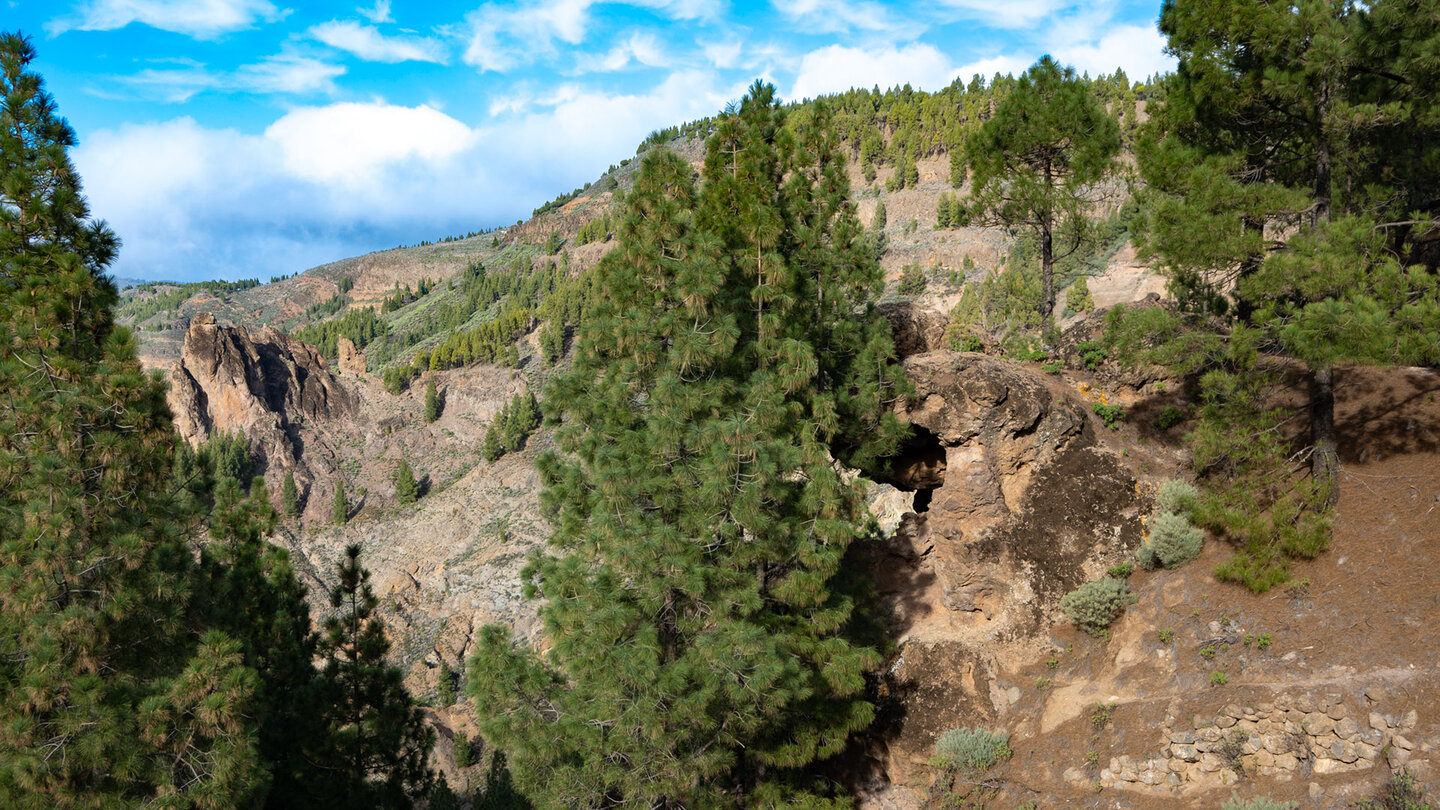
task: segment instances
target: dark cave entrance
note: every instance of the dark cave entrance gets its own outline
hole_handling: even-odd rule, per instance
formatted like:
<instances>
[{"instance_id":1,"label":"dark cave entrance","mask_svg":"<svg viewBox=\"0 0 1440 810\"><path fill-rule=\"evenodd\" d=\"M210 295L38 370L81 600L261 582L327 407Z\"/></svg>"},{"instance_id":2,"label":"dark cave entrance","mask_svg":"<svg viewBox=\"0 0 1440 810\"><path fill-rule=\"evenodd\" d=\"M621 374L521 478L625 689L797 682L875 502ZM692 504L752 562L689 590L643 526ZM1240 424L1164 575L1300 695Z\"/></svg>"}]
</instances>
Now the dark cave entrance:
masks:
<instances>
[{"instance_id":1,"label":"dark cave entrance","mask_svg":"<svg viewBox=\"0 0 1440 810\"><path fill-rule=\"evenodd\" d=\"M912 435L902 446L897 454L889 459L887 474L876 477L878 481L889 484L902 491L914 492L913 512L920 514L927 512L932 502L934 491L944 485L947 462L946 450L936 435L927 429L918 425L912 425Z\"/></svg>"}]
</instances>

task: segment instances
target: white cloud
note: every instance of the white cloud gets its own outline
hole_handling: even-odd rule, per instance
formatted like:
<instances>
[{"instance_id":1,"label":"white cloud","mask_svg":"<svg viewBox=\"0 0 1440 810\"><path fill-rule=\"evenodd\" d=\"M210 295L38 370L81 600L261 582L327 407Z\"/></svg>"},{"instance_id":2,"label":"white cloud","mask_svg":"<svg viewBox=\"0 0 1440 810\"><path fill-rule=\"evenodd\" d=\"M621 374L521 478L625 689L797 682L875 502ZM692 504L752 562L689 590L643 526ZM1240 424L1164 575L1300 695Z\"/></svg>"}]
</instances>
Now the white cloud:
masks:
<instances>
[{"instance_id":1,"label":"white cloud","mask_svg":"<svg viewBox=\"0 0 1440 810\"><path fill-rule=\"evenodd\" d=\"M960 73L960 69L953 67L948 57L929 44L913 43L902 48L892 46L863 49L832 45L807 53L804 57L788 98L796 99L813 98L822 94L840 92L856 87L867 88L877 85L883 89L908 83L915 87L933 91L948 85Z\"/></svg>"},{"instance_id":2,"label":"white cloud","mask_svg":"<svg viewBox=\"0 0 1440 810\"><path fill-rule=\"evenodd\" d=\"M914 36L925 30L925 26L909 14L897 19L892 13L892 9L872 0L772 0L774 7L790 21L804 28L807 33L840 33L852 30L898 34Z\"/></svg>"},{"instance_id":3,"label":"white cloud","mask_svg":"<svg viewBox=\"0 0 1440 810\"><path fill-rule=\"evenodd\" d=\"M653 34L636 32L629 39L619 43L606 54L593 54L582 56L578 61L579 72L599 72L620 70L633 62L651 67L661 67L669 65L670 61L662 49L657 39Z\"/></svg>"},{"instance_id":4,"label":"white cloud","mask_svg":"<svg viewBox=\"0 0 1440 810\"><path fill-rule=\"evenodd\" d=\"M956 75L968 83L974 76L979 75L988 84L991 78L997 74L1019 75L1029 68L1036 60L1013 56L1000 55L975 61L962 66L955 71Z\"/></svg>"},{"instance_id":5,"label":"white cloud","mask_svg":"<svg viewBox=\"0 0 1440 810\"><path fill-rule=\"evenodd\" d=\"M728 69L739 65L745 42L739 38L734 40L705 43L700 43L702 51L705 57L711 64L720 69Z\"/></svg>"},{"instance_id":6,"label":"white cloud","mask_svg":"<svg viewBox=\"0 0 1440 810\"><path fill-rule=\"evenodd\" d=\"M438 40L420 37L388 37L380 33L377 28L352 21L331 21L310 27L308 34L328 46L343 50L367 61L394 63L409 61L445 63L445 48Z\"/></svg>"},{"instance_id":7,"label":"white cloud","mask_svg":"<svg viewBox=\"0 0 1440 810\"><path fill-rule=\"evenodd\" d=\"M257 20L273 21L285 15L268 0L87 0L70 15L55 19L46 25L46 30L53 36L69 30L105 31L121 28L133 22L202 39L211 39L225 33L252 27Z\"/></svg>"},{"instance_id":8,"label":"white cloud","mask_svg":"<svg viewBox=\"0 0 1440 810\"><path fill-rule=\"evenodd\" d=\"M391 15L391 4L390 0L377 0L373 8L369 9L362 7L356 9L358 13L365 17L373 24L380 24L394 21Z\"/></svg>"},{"instance_id":9,"label":"white cloud","mask_svg":"<svg viewBox=\"0 0 1440 810\"><path fill-rule=\"evenodd\" d=\"M1067 0L1007 0L1001 3L990 0L939 0L939 4L966 18L975 19L990 27L1015 29L1030 26L1065 9L1068 4Z\"/></svg>"},{"instance_id":10,"label":"white cloud","mask_svg":"<svg viewBox=\"0 0 1440 810\"><path fill-rule=\"evenodd\" d=\"M634 5L658 10L670 18L680 20L714 20L720 17L725 5L724 0L633 0Z\"/></svg>"},{"instance_id":11,"label":"white cloud","mask_svg":"<svg viewBox=\"0 0 1440 810\"><path fill-rule=\"evenodd\" d=\"M1113 73L1117 67L1123 68L1132 81L1143 79L1151 75L1175 70L1176 60L1163 52L1167 41L1154 26L1126 25L1112 28L1097 42L1068 44L1057 47L1053 54L1059 62L1073 66L1080 73L1088 71L1092 76Z\"/></svg>"},{"instance_id":12,"label":"white cloud","mask_svg":"<svg viewBox=\"0 0 1440 810\"><path fill-rule=\"evenodd\" d=\"M268 57L260 62L242 66L232 73L212 72L199 62L182 62L183 67L143 70L136 74L117 78L119 82L140 93L143 98L181 104L200 92L244 92L262 94L282 93L287 94L334 93L336 88L333 80L346 72L344 67L288 52ZM124 98L110 94L111 98Z\"/></svg>"},{"instance_id":13,"label":"white cloud","mask_svg":"<svg viewBox=\"0 0 1440 810\"><path fill-rule=\"evenodd\" d=\"M308 57L289 55L282 55L269 58L259 63L243 66L237 70L233 78L233 87L249 92L301 94L315 92L334 93L336 89L333 80L346 72L344 67Z\"/></svg>"},{"instance_id":14,"label":"white cloud","mask_svg":"<svg viewBox=\"0 0 1440 810\"><path fill-rule=\"evenodd\" d=\"M530 63L540 56L554 54L556 39L572 45L582 42L590 24L588 10L595 0L543 0L538 3L521 6L501 6L497 4L487 4L466 16L469 42L463 57L465 62L484 71L505 72L517 66Z\"/></svg>"},{"instance_id":15,"label":"white cloud","mask_svg":"<svg viewBox=\"0 0 1440 810\"><path fill-rule=\"evenodd\" d=\"M183 103L198 93L220 87L221 78L205 69L203 65L169 69L147 69L121 79L123 83L136 89L146 98L172 103Z\"/></svg>"},{"instance_id":16,"label":"white cloud","mask_svg":"<svg viewBox=\"0 0 1440 810\"><path fill-rule=\"evenodd\" d=\"M264 137L278 145L284 168L296 178L337 187L365 186L375 181L385 168L411 160L434 166L444 163L474 143L474 133L464 124L426 105L413 108L377 103L342 103L321 107L302 108L291 111L266 129Z\"/></svg>"},{"instance_id":17,"label":"white cloud","mask_svg":"<svg viewBox=\"0 0 1440 810\"><path fill-rule=\"evenodd\" d=\"M187 118L90 133L73 154L95 214L109 221L125 242L114 272L139 278L263 277L300 270L348 255L516 220L558 192L595 179L605 167L633 154L635 146L653 129L712 114L744 89L725 85L712 73L680 70L649 90L633 94L605 94L570 85L544 97L526 101L527 109L478 129L427 106L344 103L291 109L258 135L204 127Z\"/></svg>"}]
</instances>

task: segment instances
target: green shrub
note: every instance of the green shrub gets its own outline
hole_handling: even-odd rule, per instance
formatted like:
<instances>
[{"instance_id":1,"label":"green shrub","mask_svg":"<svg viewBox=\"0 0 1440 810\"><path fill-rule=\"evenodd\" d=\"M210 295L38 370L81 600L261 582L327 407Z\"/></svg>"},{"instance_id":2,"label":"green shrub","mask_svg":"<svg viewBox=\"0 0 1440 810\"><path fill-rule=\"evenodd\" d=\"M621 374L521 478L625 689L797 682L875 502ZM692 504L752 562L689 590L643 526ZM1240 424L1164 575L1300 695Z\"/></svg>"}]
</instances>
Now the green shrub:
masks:
<instances>
[{"instance_id":1,"label":"green shrub","mask_svg":"<svg viewBox=\"0 0 1440 810\"><path fill-rule=\"evenodd\" d=\"M1278 801L1267 797L1258 797L1245 800L1237 798L1232 798L1223 804L1221 810L1298 810L1298 803Z\"/></svg>"},{"instance_id":2,"label":"green shrub","mask_svg":"<svg viewBox=\"0 0 1440 810\"><path fill-rule=\"evenodd\" d=\"M1093 311L1095 307L1093 297L1088 287L1088 283L1085 277L1081 275L1066 292L1065 303L1066 310L1076 313Z\"/></svg>"},{"instance_id":3,"label":"green shrub","mask_svg":"<svg viewBox=\"0 0 1440 810\"><path fill-rule=\"evenodd\" d=\"M1149 537L1137 551L1137 559L1143 568L1150 570L1160 567L1173 569L1192 561L1199 556L1203 543L1203 532L1190 524L1186 518L1172 512L1160 512L1152 517Z\"/></svg>"},{"instance_id":4,"label":"green shrub","mask_svg":"<svg viewBox=\"0 0 1440 810\"><path fill-rule=\"evenodd\" d=\"M1077 345L1076 350L1080 353L1082 361L1086 368L1092 372L1097 370L1107 357L1106 347L1101 340L1083 341Z\"/></svg>"},{"instance_id":5,"label":"green shrub","mask_svg":"<svg viewBox=\"0 0 1440 810\"><path fill-rule=\"evenodd\" d=\"M917 296L923 293L927 286L927 278L925 273L917 263L903 267L902 275L897 287L897 291L900 295L911 296Z\"/></svg>"},{"instance_id":6,"label":"green shrub","mask_svg":"<svg viewBox=\"0 0 1440 810\"><path fill-rule=\"evenodd\" d=\"M1167 405L1162 408L1157 416L1155 423L1156 427L1161 430L1167 430L1171 427L1185 420L1185 413L1181 408L1171 405Z\"/></svg>"},{"instance_id":7,"label":"green shrub","mask_svg":"<svg viewBox=\"0 0 1440 810\"><path fill-rule=\"evenodd\" d=\"M400 505L409 505L414 503L420 495L420 487L411 467L406 460L402 458L399 463L393 475L393 481L395 485L397 499Z\"/></svg>"},{"instance_id":8,"label":"green shrub","mask_svg":"<svg viewBox=\"0 0 1440 810\"><path fill-rule=\"evenodd\" d=\"M936 743L934 761L941 767L964 770L972 774L983 772L1012 755L1008 745L1009 735L1005 730L993 732L984 729L956 728L942 733Z\"/></svg>"},{"instance_id":9,"label":"green shrub","mask_svg":"<svg viewBox=\"0 0 1440 810\"><path fill-rule=\"evenodd\" d=\"M1156 511L1172 513L1182 515L1188 515L1196 508L1199 498L1199 494L1196 488L1187 482L1175 479L1171 479L1164 482L1159 488L1156 498Z\"/></svg>"},{"instance_id":10,"label":"green shrub","mask_svg":"<svg viewBox=\"0 0 1440 810\"><path fill-rule=\"evenodd\" d=\"M1095 402L1092 407L1095 413L1104 423L1108 427L1114 429L1118 428L1118 423L1124 419L1125 415L1123 406Z\"/></svg>"},{"instance_id":11,"label":"green shrub","mask_svg":"<svg viewBox=\"0 0 1440 810\"><path fill-rule=\"evenodd\" d=\"M1086 583L1063 597L1060 602L1060 608L1079 628L1092 635L1101 636L1104 630L1127 605L1137 600L1130 592L1125 582L1117 578L1107 577L1094 582Z\"/></svg>"},{"instance_id":12,"label":"green shrub","mask_svg":"<svg viewBox=\"0 0 1440 810\"><path fill-rule=\"evenodd\" d=\"M456 766L460 768L468 767L474 764L477 759L474 747L467 736L457 733L454 739L453 753Z\"/></svg>"}]
</instances>

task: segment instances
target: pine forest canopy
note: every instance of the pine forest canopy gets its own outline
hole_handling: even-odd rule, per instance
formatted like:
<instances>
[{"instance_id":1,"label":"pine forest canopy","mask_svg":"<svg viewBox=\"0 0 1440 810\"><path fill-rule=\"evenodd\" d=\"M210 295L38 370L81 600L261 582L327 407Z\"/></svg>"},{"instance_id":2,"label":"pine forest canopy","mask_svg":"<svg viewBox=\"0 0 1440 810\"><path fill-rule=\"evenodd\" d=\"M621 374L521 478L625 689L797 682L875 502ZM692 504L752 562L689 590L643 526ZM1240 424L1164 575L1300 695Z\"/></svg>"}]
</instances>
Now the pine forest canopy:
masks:
<instances>
[{"instance_id":1,"label":"pine forest canopy","mask_svg":"<svg viewBox=\"0 0 1440 810\"><path fill-rule=\"evenodd\" d=\"M1175 305L1111 310L1105 336L1114 357L1167 364L1195 384L1201 400L1191 447L1205 491L1195 518L1240 548L1218 573L1260 591L1288 577L1287 559L1324 549L1336 496L1335 373L1349 363L1440 365L1440 60L1440 6L1428 0L1170 2L1160 12L1177 73L1136 85L1122 74L1090 80L1044 57L1023 76L957 82L938 92L876 88L782 106L762 82L723 114L649 137L622 207L593 220L583 240L616 240L593 271L575 274L553 231L544 245L506 245L450 282L396 290L382 310L350 308L349 287L312 308L299 335L333 358L343 336L367 350L393 393L423 374L478 362L521 365L516 343L539 325L556 450L539 459L552 540L524 572L552 646L543 656L486 627L466 679L486 738L506 750L519 788L542 805L836 805L844 801L806 772L873 719L863 682L879 657L856 633L858 590L840 573L866 519L864 505L839 466L877 470L906 434L892 407L908 390L874 301L882 287L875 236L886 227L883 199L869 233L857 219L844 159L853 154L869 184L887 163L891 191L915 185L918 159L948 152L951 184L941 227L981 221L1020 233L1011 260L1034 256L1040 276L1003 275L955 309L1022 300L1028 315L1004 323L1052 339L1056 267L1095 231L1096 195L1115 186L1123 147L1133 148L1135 206L1121 223L1170 281ZM277 520L239 439L218 436L199 454L177 444L159 380L141 372L130 332L115 325L117 293L104 274L120 244L90 213L67 151L76 140L35 73L30 41L0 37L0 389L0 742L0 805L19 808L163 802L172 807L406 807L430 791L429 732L398 679L357 552L346 553L331 600L337 612L318 635L286 553L263 540ZM541 415L528 390L487 433L487 458L522 448ZM1308 436L1288 431L1275 399L1295 374L1308 386ZM172 310L183 292L153 288L118 313L142 321ZM706 137L701 175L663 145L681 134ZM430 380L426 419L444 419L444 398ZM352 506L338 489L331 512L344 525ZM398 473L410 498L421 492L408 463ZM924 271L912 265L907 290L924 291ZM287 511L298 508L292 480L282 493Z\"/></svg>"},{"instance_id":2,"label":"pine forest canopy","mask_svg":"<svg viewBox=\"0 0 1440 810\"><path fill-rule=\"evenodd\" d=\"M141 371L130 332L113 324L116 290L104 273L119 245L103 222L92 220L67 151L76 139L30 65L36 53L26 37L4 33L0 39L0 389L7 394L0 406L0 806L18 808L149 806L177 808L408 807L429 790L429 733L385 656L384 632L353 554L341 569L337 600L348 597L349 613L317 640L301 587L283 550L264 540L277 519L261 481L246 496L230 474L215 475L217 456L241 475L249 463L228 441L197 455L177 440L159 378Z\"/></svg>"},{"instance_id":3,"label":"pine forest canopy","mask_svg":"<svg viewBox=\"0 0 1440 810\"><path fill-rule=\"evenodd\" d=\"M535 557L525 572L553 646L544 657L513 645L505 628L488 627L470 667L469 682L486 736L506 751L518 785L543 806L614 804L659 807L800 803L826 807L833 800L803 777L803 765L833 754L874 715L862 693L863 674L877 664L876 652L846 637L854 601L836 576L865 513L856 489L842 479L830 455L863 466L893 451L904 431L888 407L904 390L886 323L873 309L881 278L850 201L841 157L820 108L809 125L790 130L770 87L757 83L708 138L700 188L686 163L663 148L647 154L628 200L617 246L598 267L597 296L579 327L574 365L555 379L545 401L559 404L558 452L542 457L543 503L555 528L550 553Z\"/></svg>"}]
</instances>

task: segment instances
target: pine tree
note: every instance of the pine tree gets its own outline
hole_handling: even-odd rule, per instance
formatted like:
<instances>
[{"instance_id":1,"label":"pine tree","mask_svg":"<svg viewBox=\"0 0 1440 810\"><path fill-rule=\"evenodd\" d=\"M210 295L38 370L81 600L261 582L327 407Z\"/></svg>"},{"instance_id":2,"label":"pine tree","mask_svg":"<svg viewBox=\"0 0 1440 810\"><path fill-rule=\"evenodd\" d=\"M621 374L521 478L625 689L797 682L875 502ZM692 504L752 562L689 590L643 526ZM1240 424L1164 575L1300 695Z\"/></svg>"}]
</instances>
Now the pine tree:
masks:
<instances>
[{"instance_id":1,"label":"pine tree","mask_svg":"<svg viewBox=\"0 0 1440 810\"><path fill-rule=\"evenodd\" d=\"M886 209L883 201L877 201L870 228L875 232L883 232L887 223L887 218Z\"/></svg>"},{"instance_id":2,"label":"pine tree","mask_svg":"<svg viewBox=\"0 0 1440 810\"><path fill-rule=\"evenodd\" d=\"M971 203L962 210L965 225L971 220L1032 232L1040 242L1042 296L1039 314L1044 325L1052 324L1055 299L1054 262L1074 253L1083 243L1084 223L1100 183L1112 170L1120 145L1118 126L1070 68L1062 68L1047 55L1029 69L970 140L966 149L974 175ZM1056 246L1056 237L1062 233L1074 234L1068 245Z\"/></svg>"},{"instance_id":3,"label":"pine tree","mask_svg":"<svg viewBox=\"0 0 1440 810\"><path fill-rule=\"evenodd\" d=\"M245 498L233 480L225 479L217 487L209 532L214 541L202 549L198 606L201 617L234 638L243 663L258 675L251 714L258 727L258 752L270 779L265 807L272 809L307 807L306 788L317 776L314 752L324 748L325 731L321 723L316 669L312 663L317 649L304 587L297 579L285 550L263 539L275 527L277 516L266 499Z\"/></svg>"},{"instance_id":4,"label":"pine tree","mask_svg":"<svg viewBox=\"0 0 1440 810\"><path fill-rule=\"evenodd\" d=\"M1095 307L1094 301L1085 277L1081 275L1066 292L1066 309L1073 313L1091 312Z\"/></svg>"},{"instance_id":5,"label":"pine tree","mask_svg":"<svg viewBox=\"0 0 1440 810\"><path fill-rule=\"evenodd\" d=\"M425 390L424 409L424 417L426 422L434 422L439 418L441 411L441 404L435 381L432 376L428 382Z\"/></svg>"},{"instance_id":6,"label":"pine tree","mask_svg":"<svg viewBox=\"0 0 1440 810\"><path fill-rule=\"evenodd\" d=\"M192 609L192 557L179 532L193 517L171 493L175 435L161 383L141 370L132 336L111 321L117 291L103 273L115 256L119 241L103 223L93 221L67 151L76 138L30 65L36 55L29 40L15 33L0 35L0 321L0 542L0 806L11 808L98 807L150 804L212 808L252 805L266 785L249 716L256 685L233 640L196 622Z\"/></svg>"},{"instance_id":7,"label":"pine tree","mask_svg":"<svg viewBox=\"0 0 1440 810\"><path fill-rule=\"evenodd\" d=\"M281 497L282 501L282 511L285 516L293 519L299 516L300 510L297 488L292 471L287 470L286 474L283 480Z\"/></svg>"},{"instance_id":8,"label":"pine tree","mask_svg":"<svg viewBox=\"0 0 1440 810\"><path fill-rule=\"evenodd\" d=\"M564 344L564 323L552 318L540 332L539 337L541 352L542 356L547 364L554 365L563 354Z\"/></svg>"},{"instance_id":9,"label":"pine tree","mask_svg":"<svg viewBox=\"0 0 1440 810\"><path fill-rule=\"evenodd\" d=\"M398 503L403 506L413 504L419 497L419 485L407 460L402 458L397 467L393 477Z\"/></svg>"},{"instance_id":10,"label":"pine tree","mask_svg":"<svg viewBox=\"0 0 1440 810\"><path fill-rule=\"evenodd\" d=\"M618 245L598 267L601 296L580 326L573 365L546 395L566 417L555 439L566 455L546 454L540 461L555 553L535 557L527 570L553 648L543 659L513 646L505 628L486 627L467 679L488 740L506 751L520 789L544 805L628 804L663 807L824 802L797 770L840 749L850 733L869 724L874 710L861 696L864 673L878 661L874 651L850 643L842 633L854 605L833 579L864 512L858 493L835 472L831 451L847 462L871 461L896 447L903 431L886 406L900 387L887 328L872 306L881 279L848 198L843 164L822 117L792 134L770 87L756 84L735 113L721 118L707 145L703 193L694 186L689 165L664 149L647 153L630 195Z\"/></svg>"},{"instance_id":11,"label":"pine tree","mask_svg":"<svg viewBox=\"0 0 1440 810\"><path fill-rule=\"evenodd\" d=\"M1334 368L1342 363L1440 363L1434 334L1440 327L1440 296L1424 234L1440 224L1440 207L1433 195L1440 128L1433 90L1416 91L1435 75L1434 62L1411 57L1439 41L1440 11L1387 0L1365 6L1319 3L1283 9L1245 0L1193 5L1166 5L1161 24L1180 63L1138 144L1146 216L1136 224L1143 248L1158 258L1185 312L1115 317L1117 343L1150 346L1146 359L1163 359L1203 381L1201 418L1195 441L1195 461L1208 474L1207 527L1239 541L1243 551L1219 571L1260 591L1286 579L1286 556L1313 557L1328 541L1329 511L1337 496L1338 450L1334 427ZM1267 404L1279 380L1277 356L1308 369L1310 437L1298 447L1280 437L1283 414ZM1309 457L1310 478L1294 476L1289 459Z\"/></svg>"},{"instance_id":12,"label":"pine tree","mask_svg":"<svg viewBox=\"0 0 1440 810\"><path fill-rule=\"evenodd\" d=\"M345 486L343 480L339 480L336 485L336 489L332 506L332 521L338 526L343 526L348 522L349 512L349 506L346 494Z\"/></svg>"},{"instance_id":13,"label":"pine tree","mask_svg":"<svg viewBox=\"0 0 1440 810\"><path fill-rule=\"evenodd\" d=\"M385 661L390 647L382 620L374 615L378 604L368 583L369 573L359 565L360 547L351 544L337 569L338 582L330 595L330 604L338 612L326 619L318 653L324 663L319 677L320 719L329 732L323 749L311 755L324 764L308 790L316 807L408 808L428 794L434 779L426 764L435 737L401 682L401 671Z\"/></svg>"},{"instance_id":14,"label":"pine tree","mask_svg":"<svg viewBox=\"0 0 1440 810\"><path fill-rule=\"evenodd\" d=\"M505 451L501 446L499 432L493 423L487 430L483 441L481 453L483 459L489 463L493 463L503 456Z\"/></svg>"},{"instance_id":15,"label":"pine tree","mask_svg":"<svg viewBox=\"0 0 1440 810\"><path fill-rule=\"evenodd\" d=\"M948 177L951 188L960 189L964 184L966 177L966 165L964 152L962 147L956 146L949 151L949 172Z\"/></svg>"}]
</instances>

